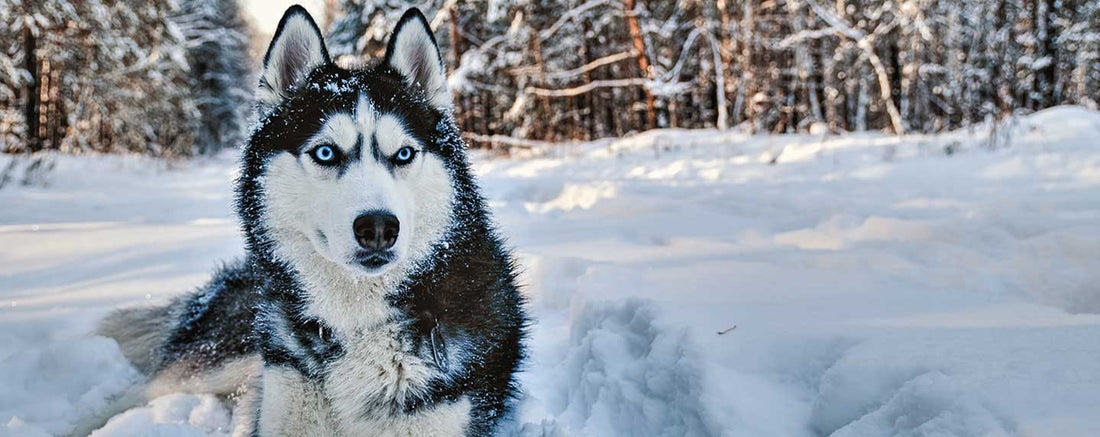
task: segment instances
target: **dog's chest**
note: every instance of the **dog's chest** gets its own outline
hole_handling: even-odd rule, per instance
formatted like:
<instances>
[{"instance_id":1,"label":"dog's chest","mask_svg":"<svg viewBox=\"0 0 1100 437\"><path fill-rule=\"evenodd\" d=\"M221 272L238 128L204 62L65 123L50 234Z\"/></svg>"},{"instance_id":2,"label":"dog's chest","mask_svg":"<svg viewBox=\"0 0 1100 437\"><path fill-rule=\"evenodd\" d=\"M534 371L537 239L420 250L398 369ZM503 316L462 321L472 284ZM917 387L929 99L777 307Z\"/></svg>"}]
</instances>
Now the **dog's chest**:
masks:
<instances>
[{"instance_id":1,"label":"dog's chest","mask_svg":"<svg viewBox=\"0 0 1100 437\"><path fill-rule=\"evenodd\" d=\"M328 364L324 379L324 387L333 404L338 416L347 419L363 419L396 414L402 414L407 401L422 394L437 371L432 363L419 357L400 323L387 323L372 329L363 329L346 335L342 342L344 354Z\"/></svg>"},{"instance_id":2,"label":"dog's chest","mask_svg":"<svg viewBox=\"0 0 1100 437\"><path fill-rule=\"evenodd\" d=\"M404 324L392 323L373 329L360 331L347 336L343 346L345 353L339 358L330 363L323 382L332 412L339 422L338 428L345 435L407 436L463 436L469 423L470 403L466 398L409 411L404 407L409 400L423 394L432 378L439 376L432 362L419 357L404 332Z\"/></svg>"}]
</instances>

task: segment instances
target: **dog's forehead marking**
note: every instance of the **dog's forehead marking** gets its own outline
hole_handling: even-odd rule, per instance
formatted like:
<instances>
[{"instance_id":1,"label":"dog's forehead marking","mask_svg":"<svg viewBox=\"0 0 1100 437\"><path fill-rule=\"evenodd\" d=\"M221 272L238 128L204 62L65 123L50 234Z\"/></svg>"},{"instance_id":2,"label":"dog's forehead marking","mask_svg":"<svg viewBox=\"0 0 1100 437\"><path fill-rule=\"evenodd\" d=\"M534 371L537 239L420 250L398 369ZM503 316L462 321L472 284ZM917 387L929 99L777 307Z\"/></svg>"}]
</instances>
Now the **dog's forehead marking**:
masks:
<instances>
[{"instance_id":1,"label":"dog's forehead marking","mask_svg":"<svg viewBox=\"0 0 1100 437\"><path fill-rule=\"evenodd\" d=\"M354 109L356 123L363 132L370 132L373 128L375 123L378 118L378 113L376 108L373 103L365 93L360 93L358 100Z\"/></svg>"},{"instance_id":2,"label":"dog's forehead marking","mask_svg":"<svg viewBox=\"0 0 1100 437\"><path fill-rule=\"evenodd\" d=\"M369 156L373 161L392 173L395 169L390 157L402 147L409 145L422 146L410 132L404 120L397 115L390 113L381 113L365 93L361 93L352 112L336 112L327 115L321 127L301 148L303 152L319 145L326 144L337 146L348 159L341 164L339 174L341 178L347 171L349 166L355 163L362 165L366 163L363 158Z\"/></svg>"},{"instance_id":3,"label":"dog's forehead marking","mask_svg":"<svg viewBox=\"0 0 1100 437\"><path fill-rule=\"evenodd\" d=\"M411 141L411 137L407 132L406 128L403 122L396 117L390 114L385 114L377 121L375 129L375 135L379 146L383 153L390 154L394 153L403 146L405 142Z\"/></svg>"},{"instance_id":4,"label":"dog's forehead marking","mask_svg":"<svg viewBox=\"0 0 1100 437\"><path fill-rule=\"evenodd\" d=\"M363 146L363 135L373 132L377 120L379 116L371 101L365 95L361 94L355 108L350 113L344 111L327 114L319 130L303 145L303 149L323 143L330 143L336 145L346 154L350 156L356 155L356 149Z\"/></svg>"},{"instance_id":5,"label":"dog's forehead marking","mask_svg":"<svg viewBox=\"0 0 1100 437\"><path fill-rule=\"evenodd\" d=\"M357 122L361 133L371 138L371 146L377 146L383 155L389 155L396 152L406 141L414 141L405 124L398 116L388 113L381 113L366 94L361 93L355 109Z\"/></svg>"}]
</instances>

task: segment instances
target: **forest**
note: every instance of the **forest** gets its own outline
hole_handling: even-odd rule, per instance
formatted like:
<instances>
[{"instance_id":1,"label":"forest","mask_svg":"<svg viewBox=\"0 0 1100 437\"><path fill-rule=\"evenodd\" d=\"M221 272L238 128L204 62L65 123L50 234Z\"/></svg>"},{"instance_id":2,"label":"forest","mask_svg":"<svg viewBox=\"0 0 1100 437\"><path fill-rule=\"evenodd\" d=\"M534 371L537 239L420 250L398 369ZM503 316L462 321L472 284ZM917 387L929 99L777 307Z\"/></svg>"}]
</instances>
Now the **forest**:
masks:
<instances>
[{"instance_id":1,"label":"forest","mask_svg":"<svg viewBox=\"0 0 1100 437\"><path fill-rule=\"evenodd\" d=\"M509 148L620 136L656 128L735 128L754 133L882 131L895 134L933 133L1011 117L1066 103L1096 109L1100 103L1100 2L1093 0L664 0L327 0L323 25L332 53L343 66L369 63L381 54L384 38L406 7L419 6L428 15L448 66L458 120L474 146ZM128 152L162 156L186 156L235 147L242 141L253 116L252 92L259 49L269 36L256 32L236 0L139 1L135 0L0 0L0 149L6 153L61 152Z\"/></svg>"}]
</instances>

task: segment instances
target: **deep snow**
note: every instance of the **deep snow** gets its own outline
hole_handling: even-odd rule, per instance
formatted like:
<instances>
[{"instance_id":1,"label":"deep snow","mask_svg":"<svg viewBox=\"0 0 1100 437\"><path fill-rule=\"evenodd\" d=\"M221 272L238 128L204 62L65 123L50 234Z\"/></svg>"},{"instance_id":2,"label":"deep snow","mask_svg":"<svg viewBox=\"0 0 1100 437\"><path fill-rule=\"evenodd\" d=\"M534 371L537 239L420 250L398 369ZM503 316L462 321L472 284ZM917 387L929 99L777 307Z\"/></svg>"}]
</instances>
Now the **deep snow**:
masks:
<instances>
[{"instance_id":1,"label":"deep snow","mask_svg":"<svg viewBox=\"0 0 1100 437\"><path fill-rule=\"evenodd\" d=\"M525 391L512 432L526 436L618 435L845 436L1100 436L1100 114L1065 106L1021 118L992 151L983 127L937 136L890 137L870 134L757 136L709 131L655 131L624 139L556 148L513 159L476 158L477 171L505 234L520 255L534 318L530 359L522 379ZM218 261L243 252L230 207L234 157L230 155L175 164L130 157L58 157L48 187L7 186L0 194L0 436L58 435L69 431L79 416L93 413L138 377L109 339L87 337L88 328L111 307L164 300L201 284ZM225 435L233 419L218 399L201 394L173 394L122 414L94 435Z\"/></svg>"}]
</instances>

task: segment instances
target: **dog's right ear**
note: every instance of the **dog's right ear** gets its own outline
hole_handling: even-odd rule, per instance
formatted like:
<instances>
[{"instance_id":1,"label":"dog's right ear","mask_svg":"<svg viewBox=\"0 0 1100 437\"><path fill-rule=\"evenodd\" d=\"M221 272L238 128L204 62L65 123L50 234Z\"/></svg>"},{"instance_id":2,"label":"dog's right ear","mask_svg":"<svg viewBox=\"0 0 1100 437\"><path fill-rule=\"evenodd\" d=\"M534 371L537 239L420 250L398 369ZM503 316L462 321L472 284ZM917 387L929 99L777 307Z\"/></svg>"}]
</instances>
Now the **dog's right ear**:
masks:
<instances>
[{"instance_id":1,"label":"dog's right ear","mask_svg":"<svg viewBox=\"0 0 1100 437\"><path fill-rule=\"evenodd\" d=\"M314 68L331 63L320 29L307 11L299 5L294 5L287 10L281 20L265 56L256 97L261 114L269 111L289 96L291 90L307 77Z\"/></svg>"}]
</instances>

